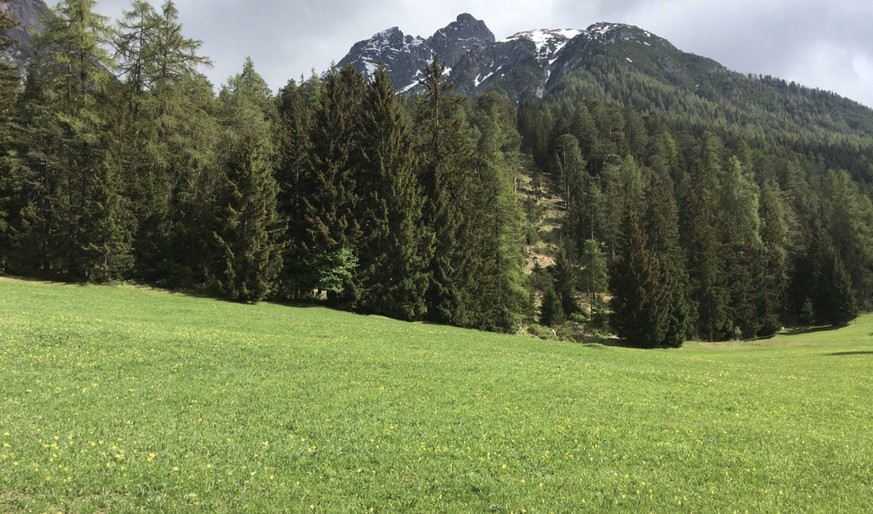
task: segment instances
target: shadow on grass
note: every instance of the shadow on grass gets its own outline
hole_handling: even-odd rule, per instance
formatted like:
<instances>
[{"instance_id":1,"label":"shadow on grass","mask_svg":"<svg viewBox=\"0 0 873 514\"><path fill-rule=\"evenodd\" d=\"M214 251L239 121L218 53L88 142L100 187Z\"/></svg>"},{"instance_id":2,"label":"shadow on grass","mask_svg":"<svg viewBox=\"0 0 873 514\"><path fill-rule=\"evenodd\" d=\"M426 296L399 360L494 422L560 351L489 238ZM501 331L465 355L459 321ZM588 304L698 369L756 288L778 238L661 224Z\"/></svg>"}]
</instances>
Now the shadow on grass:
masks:
<instances>
[{"instance_id":1,"label":"shadow on grass","mask_svg":"<svg viewBox=\"0 0 873 514\"><path fill-rule=\"evenodd\" d=\"M873 356L873 351L848 351L844 352L838 352L826 354L828 356L853 356L868 355Z\"/></svg>"},{"instance_id":2,"label":"shadow on grass","mask_svg":"<svg viewBox=\"0 0 873 514\"><path fill-rule=\"evenodd\" d=\"M786 330L780 333L783 335L792 336L816 333L824 332L828 332L838 330L845 327L843 326L817 326L815 327L799 327L786 329Z\"/></svg>"},{"instance_id":3,"label":"shadow on grass","mask_svg":"<svg viewBox=\"0 0 873 514\"><path fill-rule=\"evenodd\" d=\"M586 336L584 337L579 337L574 339L575 342L588 346L595 347L605 347L622 348L640 350L668 350L673 348L660 346L656 347L650 347L637 344L622 339L610 337Z\"/></svg>"}]
</instances>

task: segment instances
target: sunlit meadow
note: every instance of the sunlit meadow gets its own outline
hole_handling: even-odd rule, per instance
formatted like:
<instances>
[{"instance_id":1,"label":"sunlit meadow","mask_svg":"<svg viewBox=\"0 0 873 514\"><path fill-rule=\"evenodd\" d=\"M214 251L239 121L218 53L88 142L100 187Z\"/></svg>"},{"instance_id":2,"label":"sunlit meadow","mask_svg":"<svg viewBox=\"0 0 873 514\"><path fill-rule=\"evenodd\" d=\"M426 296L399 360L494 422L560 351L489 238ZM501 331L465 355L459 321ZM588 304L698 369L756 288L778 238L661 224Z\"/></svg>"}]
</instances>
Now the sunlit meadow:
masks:
<instances>
[{"instance_id":1,"label":"sunlit meadow","mask_svg":"<svg viewBox=\"0 0 873 514\"><path fill-rule=\"evenodd\" d=\"M534 512L603 511L654 512L863 512L873 507L873 317L865 316L846 329L784 336L767 341L737 344L688 343L681 351L651 351L551 342L358 316L317 308L233 304L138 288L59 285L0 278L0 511L314 512Z\"/></svg>"}]
</instances>

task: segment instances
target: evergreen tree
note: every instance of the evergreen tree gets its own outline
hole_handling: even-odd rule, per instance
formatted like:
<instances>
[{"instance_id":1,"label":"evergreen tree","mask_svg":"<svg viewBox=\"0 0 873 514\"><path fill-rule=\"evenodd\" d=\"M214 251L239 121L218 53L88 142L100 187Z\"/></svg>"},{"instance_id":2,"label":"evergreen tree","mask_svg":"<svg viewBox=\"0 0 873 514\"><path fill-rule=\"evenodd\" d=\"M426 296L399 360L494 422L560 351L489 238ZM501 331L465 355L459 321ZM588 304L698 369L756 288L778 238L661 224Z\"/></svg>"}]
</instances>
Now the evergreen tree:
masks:
<instances>
[{"instance_id":1,"label":"evergreen tree","mask_svg":"<svg viewBox=\"0 0 873 514\"><path fill-rule=\"evenodd\" d=\"M5 62L0 61L0 272L5 271L12 247L12 226L17 218L15 211L19 211L21 207L20 190L22 186L18 180L18 166L14 148L15 138L14 109L20 90L21 83L16 68ZM18 24L0 9L0 30L9 29ZM13 44L10 39L0 34L0 55Z\"/></svg>"},{"instance_id":2,"label":"evergreen tree","mask_svg":"<svg viewBox=\"0 0 873 514\"><path fill-rule=\"evenodd\" d=\"M304 175L305 183L300 186L305 192L302 205L305 240L300 246L302 265L314 271L313 276L324 275L329 270L319 269L318 265L337 261L336 257L346 251L356 256L361 229L357 216L358 202L357 181L360 172L361 110L366 88L363 76L351 66L340 70L332 69L325 78L320 94L320 105L316 114L311 137L310 170ZM353 283L349 280L340 291L332 291L329 295L334 303L353 304L356 296ZM314 284L319 290L323 284Z\"/></svg>"},{"instance_id":3,"label":"evergreen tree","mask_svg":"<svg viewBox=\"0 0 873 514\"><path fill-rule=\"evenodd\" d=\"M576 268L565 254L559 252L554 266L551 271L554 279L554 286L556 293L561 300L562 310L565 315L570 316L581 311L577 299L577 277Z\"/></svg>"},{"instance_id":4,"label":"evergreen tree","mask_svg":"<svg viewBox=\"0 0 873 514\"><path fill-rule=\"evenodd\" d=\"M255 302L262 300L273 292L281 266L280 232L283 228L276 210L277 186L273 175L274 155L272 136L273 103L267 85L255 71L252 61L248 58L241 74L233 77L223 89L220 98L225 143L222 158L225 180L217 216L221 222L215 234L221 260L216 276L223 295L238 301Z\"/></svg>"},{"instance_id":5,"label":"evergreen tree","mask_svg":"<svg viewBox=\"0 0 873 514\"><path fill-rule=\"evenodd\" d=\"M516 330L532 310L524 270L526 259L523 231L523 213L516 191L516 185L521 164L519 156L520 136L515 128L516 114L514 104L504 95L492 92L478 98L473 120L479 135L474 181L470 192L471 202L466 214L468 227L464 237L471 243L467 247L470 257L468 272L468 286L465 290L471 316L470 324L475 327L510 332Z\"/></svg>"},{"instance_id":6,"label":"evergreen tree","mask_svg":"<svg viewBox=\"0 0 873 514\"><path fill-rule=\"evenodd\" d=\"M814 312L817 323L835 326L841 326L847 324L858 316L858 310L853 291L850 277L837 250L830 237L819 222L814 222L809 239L809 252L813 266L811 299L814 307Z\"/></svg>"},{"instance_id":7,"label":"evergreen tree","mask_svg":"<svg viewBox=\"0 0 873 514\"><path fill-rule=\"evenodd\" d=\"M565 234L570 241L575 242L576 252L583 253L585 241L595 239L602 240L607 236L606 227L606 210L605 199L602 191L599 178L584 172L579 178L578 182L572 186L570 207L566 217Z\"/></svg>"},{"instance_id":8,"label":"evergreen tree","mask_svg":"<svg viewBox=\"0 0 873 514\"><path fill-rule=\"evenodd\" d=\"M779 188L775 181L769 180L761 188L760 204L762 267L757 286L757 317L763 323L758 335L767 336L775 334L782 325L780 317L786 306L786 294L789 277L789 265L788 254L789 234L787 204L781 197Z\"/></svg>"},{"instance_id":9,"label":"evergreen tree","mask_svg":"<svg viewBox=\"0 0 873 514\"><path fill-rule=\"evenodd\" d=\"M210 65L209 60L197 54L202 42L184 37L175 3L167 0L158 12L148 2L136 0L119 23L113 41L117 58L117 70L124 80L122 101L115 118L125 144L118 157L125 171L128 193L134 206L138 226L135 249L138 276L146 281L170 285L193 282L206 241L211 240L211 228L194 234L191 216L204 208L191 204L216 177L205 180L203 175L212 174L217 128L211 112L212 96L211 87L198 72L198 67ZM199 184L196 193L190 187L195 183Z\"/></svg>"},{"instance_id":10,"label":"evergreen tree","mask_svg":"<svg viewBox=\"0 0 873 514\"><path fill-rule=\"evenodd\" d=\"M312 145L310 137L315 111L312 105L316 103L320 84L317 80L298 85L292 80L279 92L278 101L277 139L278 153L276 176L279 187L278 210L288 227L285 237L284 265L281 280L281 294L287 298L300 299L308 295L315 286L312 276L313 270L307 266L306 229L304 210L305 186L311 182L308 178Z\"/></svg>"},{"instance_id":11,"label":"evergreen tree","mask_svg":"<svg viewBox=\"0 0 873 514\"><path fill-rule=\"evenodd\" d=\"M564 321L564 314L561 306L561 302L560 298L556 292L552 283L549 282L543 294L539 320L541 325L552 327L561 323Z\"/></svg>"},{"instance_id":12,"label":"evergreen tree","mask_svg":"<svg viewBox=\"0 0 873 514\"><path fill-rule=\"evenodd\" d=\"M663 340L658 344L671 347L679 347L686 339L691 323L688 299L688 277L679 237L678 209L673 195L668 186L668 177L664 175L654 175L651 180L651 184L646 193L646 216L645 229L649 246L657 259L661 273L659 279L660 291L668 317Z\"/></svg>"},{"instance_id":13,"label":"evergreen tree","mask_svg":"<svg viewBox=\"0 0 873 514\"><path fill-rule=\"evenodd\" d=\"M556 142L558 155L558 162L560 165L560 180L562 184L562 192L564 201L564 205L566 209L570 208L574 185L581 182L586 164L582 157L579 146L578 140L571 134L566 134L559 137Z\"/></svg>"},{"instance_id":14,"label":"evergreen tree","mask_svg":"<svg viewBox=\"0 0 873 514\"><path fill-rule=\"evenodd\" d=\"M104 18L94 13L92 0L64 0L47 19L44 33L37 38L37 54L30 68L22 115L24 126L22 167L29 190L24 194L30 199L22 211L21 228L18 238L25 269L37 264L43 273L80 280L106 281L122 277L131 263L132 223L128 204L122 196L123 186L117 160L111 158L114 131L111 122L110 76L108 71L114 65L104 50L108 31Z\"/></svg>"},{"instance_id":15,"label":"evergreen tree","mask_svg":"<svg viewBox=\"0 0 873 514\"><path fill-rule=\"evenodd\" d=\"M473 243L464 232L471 228L472 220L468 219L472 205L470 194L473 188L472 176L474 148L461 103L462 99L444 79L445 67L436 57L432 64L425 68L422 82L426 91L419 101L417 122L421 180L426 200L424 208L424 223L434 231L434 244L429 267L429 283L426 299L428 318L433 321L464 326L470 324L464 291L469 282L468 278L469 260L472 256L465 246Z\"/></svg>"},{"instance_id":16,"label":"evergreen tree","mask_svg":"<svg viewBox=\"0 0 873 514\"><path fill-rule=\"evenodd\" d=\"M423 198L415 171L415 160L412 136L407 119L401 109L387 72L381 66L376 72L374 82L369 85L362 110L361 172L358 180L360 224L368 229L362 234L358 245L359 269L356 277L359 293L358 305L362 310L408 320L419 319L425 312L424 297L428 282L426 273L430 234L422 225Z\"/></svg>"},{"instance_id":17,"label":"evergreen tree","mask_svg":"<svg viewBox=\"0 0 873 514\"><path fill-rule=\"evenodd\" d=\"M761 222L759 212L759 188L751 174L745 169L738 158L732 157L721 176L719 192L720 206L720 229L723 247L726 251L723 257L725 284L725 292L727 299L725 311L728 319L727 335L749 338L756 337L766 321L758 318L758 304L757 299L763 265L764 256L760 232Z\"/></svg>"},{"instance_id":18,"label":"evergreen tree","mask_svg":"<svg viewBox=\"0 0 873 514\"><path fill-rule=\"evenodd\" d=\"M590 322L594 322L596 309L599 302L599 296L608 288L608 268L605 254L601 248L601 244L598 240L588 239L584 243L580 259L582 283L587 294L589 306L589 318Z\"/></svg>"},{"instance_id":19,"label":"evergreen tree","mask_svg":"<svg viewBox=\"0 0 873 514\"><path fill-rule=\"evenodd\" d=\"M620 337L633 343L648 347L656 347L664 344L670 321L670 305L662 284L662 270L656 254L650 249L646 234L636 210L628 209L623 217L621 228L621 237L616 261L611 271L610 282L610 289L613 295L611 302L612 312L612 327Z\"/></svg>"},{"instance_id":20,"label":"evergreen tree","mask_svg":"<svg viewBox=\"0 0 873 514\"><path fill-rule=\"evenodd\" d=\"M690 298L693 317L696 321L696 335L704 340L711 341L719 340L729 336L727 308L727 294L724 283L724 253L721 236L718 230L718 214L715 209L716 205L715 179L720 172L714 144L710 143L704 146L704 153L700 162L693 166L688 187L683 200L684 209L681 226L683 246L685 250L691 291Z\"/></svg>"},{"instance_id":21,"label":"evergreen tree","mask_svg":"<svg viewBox=\"0 0 873 514\"><path fill-rule=\"evenodd\" d=\"M846 171L830 171L821 178L820 196L824 214L822 222L827 229L842 259L851 279L856 298L864 302L869 302L873 296L873 198L868 194L863 194L858 184L853 182L851 177Z\"/></svg>"}]
</instances>

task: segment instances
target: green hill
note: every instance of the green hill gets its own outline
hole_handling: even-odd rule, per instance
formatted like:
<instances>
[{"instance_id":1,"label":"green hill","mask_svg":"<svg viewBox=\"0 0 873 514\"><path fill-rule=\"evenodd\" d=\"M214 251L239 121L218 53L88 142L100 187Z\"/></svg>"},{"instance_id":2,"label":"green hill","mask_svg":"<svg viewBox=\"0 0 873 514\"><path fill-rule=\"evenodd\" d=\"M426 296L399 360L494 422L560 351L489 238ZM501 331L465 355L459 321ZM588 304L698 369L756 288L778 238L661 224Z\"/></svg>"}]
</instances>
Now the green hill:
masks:
<instances>
[{"instance_id":1,"label":"green hill","mask_svg":"<svg viewBox=\"0 0 873 514\"><path fill-rule=\"evenodd\" d=\"M691 343L676 351L649 351L550 342L346 314L323 309L269 305L247 306L129 287L85 287L0 279L0 511L142 511L445 512L652 511L861 512L873 504L873 442L869 437L872 403L873 316L863 317L844 330L782 336L763 342L722 345Z\"/></svg>"}]
</instances>

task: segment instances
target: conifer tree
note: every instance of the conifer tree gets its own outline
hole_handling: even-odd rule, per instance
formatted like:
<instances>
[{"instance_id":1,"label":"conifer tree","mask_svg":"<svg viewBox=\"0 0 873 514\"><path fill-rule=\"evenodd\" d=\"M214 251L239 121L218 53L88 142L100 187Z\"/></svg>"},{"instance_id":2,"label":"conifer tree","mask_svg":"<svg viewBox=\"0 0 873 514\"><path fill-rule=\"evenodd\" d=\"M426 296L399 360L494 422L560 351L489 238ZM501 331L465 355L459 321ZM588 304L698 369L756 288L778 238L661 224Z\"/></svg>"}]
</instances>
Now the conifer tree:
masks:
<instances>
[{"instance_id":1,"label":"conifer tree","mask_svg":"<svg viewBox=\"0 0 873 514\"><path fill-rule=\"evenodd\" d=\"M572 193L575 185L581 182L586 164L582 157L579 146L578 140L571 134L564 134L558 138L556 142L558 157L557 161L560 165L560 181L562 185L562 192L565 208L569 210L572 200Z\"/></svg>"},{"instance_id":2,"label":"conifer tree","mask_svg":"<svg viewBox=\"0 0 873 514\"><path fill-rule=\"evenodd\" d=\"M351 66L340 70L332 69L325 78L320 95L320 103L312 129L310 170L305 175L303 210L305 229L305 243L301 245L305 253L302 257L305 266L314 271L313 276L329 274L329 270L319 269L319 264L336 262L336 257L345 252L356 255L361 228L356 216L359 200L356 183L360 170L361 110L366 86L363 76ZM348 305L353 304L356 295L353 282L347 281L342 290L329 293L333 302ZM315 284L315 288L324 289L321 284Z\"/></svg>"},{"instance_id":3,"label":"conifer tree","mask_svg":"<svg viewBox=\"0 0 873 514\"><path fill-rule=\"evenodd\" d=\"M462 98L454 93L453 88L444 78L445 67L436 57L432 64L425 68L422 82L426 91L419 101L417 121L421 180L425 196L424 223L434 231L434 244L429 267L429 284L426 296L428 318L433 321L458 325L469 325L464 290L468 283L468 261L472 256L465 246L472 243L463 233L471 227L468 217L472 205L469 194L472 190L472 174L474 149L461 106Z\"/></svg>"},{"instance_id":4,"label":"conifer tree","mask_svg":"<svg viewBox=\"0 0 873 514\"><path fill-rule=\"evenodd\" d=\"M362 110L361 172L358 179L359 209L359 223L365 228L358 243L359 267L356 278L359 294L358 305L362 310L408 320L418 319L426 312L424 298L428 283L426 270L430 245L430 233L422 224L423 198L415 171L414 143L408 121L400 106L386 70L381 66L376 72L374 82L369 85Z\"/></svg>"},{"instance_id":5,"label":"conifer tree","mask_svg":"<svg viewBox=\"0 0 873 514\"><path fill-rule=\"evenodd\" d=\"M838 326L847 324L858 316L858 310L852 287L851 279L835 246L820 222L816 220L813 225L809 238L809 253L813 267L811 298L817 323Z\"/></svg>"},{"instance_id":6,"label":"conifer tree","mask_svg":"<svg viewBox=\"0 0 873 514\"><path fill-rule=\"evenodd\" d=\"M587 295L589 306L589 321L594 322L600 296L608 288L608 268L606 260L606 256L602 249L600 241L593 239L587 239L584 243L580 258L581 274L582 283Z\"/></svg>"},{"instance_id":7,"label":"conifer tree","mask_svg":"<svg viewBox=\"0 0 873 514\"><path fill-rule=\"evenodd\" d=\"M123 185L116 161L109 156L112 149L109 89L112 61L104 51L108 30L103 17L93 13L93 0L64 0L47 19L44 33L37 38L37 55L30 67L22 117L25 123L23 170L27 177L29 202L23 210L19 243L22 247L22 255L38 264L44 273L80 280L106 281L121 277L131 262L132 223L128 204L122 196Z\"/></svg>"},{"instance_id":8,"label":"conifer tree","mask_svg":"<svg viewBox=\"0 0 873 514\"><path fill-rule=\"evenodd\" d=\"M539 320L542 325L551 327L559 324L564 321L564 314L561 305L561 300L555 290L552 282L548 282L545 290L543 294Z\"/></svg>"},{"instance_id":9,"label":"conifer tree","mask_svg":"<svg viewBox=\"0 0 873 514\"><path fill-rule=\"evenodd\" d=\"M576 268L571 262L567 255L563 253L559 253L556 259L556 263L552 269L552 273L554 280L554 286L556 293L560 299L563 313L570 316L581 311L577 299L577 272Z\"/></svg>"},{"instance_id":10,"label":"conifer tree","mask_svg":"<svg viewBox=\"0 0 873 514\"><path fill-rule=\"evenodd\" d=\"M673 195L668 186L669 177L664 175L652 175L650 186L646 193L646 220L644 225L649 246L657 259L660 270L659 285L668 316L665 332L660 345L672 347L680 347L688 335L691 321L688 300L688 277L679 237L678 209Z\"/></svg>"},{"instance_id":11,"label":"conifer tree","mask_svg":"<svg viewBox=\"0 0 873 514\"><path fill-rule=\"evenodd\" d=\"M670 311L668 299L662 285L662 270L656 254L651 249L643 226L635 209L627 209L622 220L620 241L617 257L610 276L610 290L613 295L611 302L612 312L612 326L618 335L632 343L648 347L655 347L664 344L669 325Z\"/></svg>"},{"instance_id":12,"label":"conifer tree","mask_svg":"<svg viewBox=\"0 0 873 514\"><path fill-rule=\"evenodd\" d=\"M714 142L706 145L701 161L693 166L688 187L683 198L682 239L685 252L691 292L690 296L693 319L696 319L696 336L711 342L728 336L727 295L724 284L724 253L721 236L718 230L718 214L715 209L717 204L716 199L715 180L720 172Z\"/></svg>"},{"instance_id":13,"label":"conifer tree","mask_svg":"<svg viewBox=\"0 0 873 514\"><path fill-rule=\"evenodd\" d=\"M470 243L465 250L471 254L468 272L468 285L465 289L470 314L475 313L469 322L473 326L489 330L514 331L532 311L524 270L526 259L523 232L523 213L515 188L518 179L520 136L515 128L516 110L512 102L504 95L492 91L477 99L473 122L479 136L477 147L478 156L473 183L470 191L471 203L467 208L468 228L464 236Z\"/></svg>"},{"instance_id":14,"label":"conifer tree","mask_svg":"<svg viewBox=\"0 0 873 514\"><path fill-rule=\"evenodd\" d=\"M207 242L212 240L212 223L193 223L192 217L200 217L207 209L197 203L206 202L215 193L215 143L218 130L212 115L213 89L198 71L198 67L211 65L209 60L197 54L202 42L184 36L175 3L168 0L156 11L147 1L135 0L118 24L113 41L117 59L117 71L123 79L121 102L116 117L116 123L126 144L118 157L126 173L125 179L137 220L136 246L137 272L140 279L169 285L194 282Z\"/></svg>"},{"instance_id":15,"label":"conifer tree","mask_svg":"<svg viewBox=\"0 0 873 514\"><path fill-rule=\"evenodd\" d=\"M312 144L310 137L315 113L312 105L318 93L317 81L298 85L292 80L278 93L278 115L276 135L278 150L276 176L279 188L278 200L278 210L288 227L285 236L284 266L280 282L280 295L294 299L301 299L307 296L315 284L312 278L313 270L306 264L306 225L304 215L304 199L307 193L305 188L310 167L311 148Z\"/></svg>"},{"instance_id":16,"label":"conifer tree","mask_svg":"<svg viewBox=\"0 0 873 514\"><path fill-rule=\"evenodd\" d=\"M251 60L247 59L241 74L233 77L223 89L220 98L224 145L222 163L225 175L217 216L221 222L215 235L221 260L216 275L222 294L234 300L249 302L261 301L273 292L281 266L280 232L283 228L276 210L277 186L273 175L274 155L271 120L275 118L275 113L271 112L273 105L267 85L257 73Z\"/></svg>"},{"instance_id":17,"label":"conifer tree","mask_svg":"<svg viewBox=\"0 0 873 514\"><path fill-rule=\"evenodd\" d=\"M746 170L737 157L732 157L728 163L727 169L721 174L719 192L719 224L724 251L723 257L725 284L725 292L727 297L726 310L728 320L727 335L735 337L751 338L756 337L765 323L759 318L757 296L764 264L762 260L764 256L760 231L761 223L759 212L759 188L750 171Z\"/></svg>"},{"instance_id":18,"label":"conifer tree","mask_svg":"<svg viewBox=\"0 0 873 514\"><path fill-rule=\"evenodd\" d=\"M6 268L12 248L12 226L17 218L15 211L19 211L21 207L21 200L18 193L21 187L17 176L18 170L14 148L15 136L13 117L15 107L20 90L21 82L16 69L8 63L0 61L0 273ZM0 30L11 28L18 24L0 9ZM13 43L10 39L0 34L0 55Z\"/></svg>"},{"instance_id":19,"label":"conifer tree","mask_svg":"<svg viewBox=\"0 0 873 514\"><path fill-rule=\"evenodd\" d=\"M762 268L758 278L757 293L757 316L762 325L758 335L767 336L775 334L781 326L780 315L786 308L786 294L788 283L788 252L789 236L787 204L781 197L779 187L772 179L762 184L760 201Z\"/></svg>"},{"instance_id":20,"label":"conifer tree","mask_svg":"<svg viewBox=\"0 0 873 514\"><path fill-rule=\"evenodd\" d=\"M824 210L822 222L828 230L850 276L857 299L868 302L873 298L873 201L869 194L863 194L858 184L854 182L848 172L831 170L821 179L820 198Z\"/></svg>"}]
</instances>

